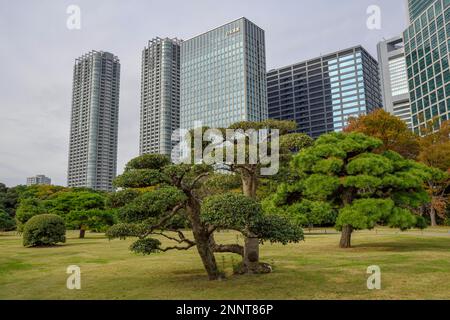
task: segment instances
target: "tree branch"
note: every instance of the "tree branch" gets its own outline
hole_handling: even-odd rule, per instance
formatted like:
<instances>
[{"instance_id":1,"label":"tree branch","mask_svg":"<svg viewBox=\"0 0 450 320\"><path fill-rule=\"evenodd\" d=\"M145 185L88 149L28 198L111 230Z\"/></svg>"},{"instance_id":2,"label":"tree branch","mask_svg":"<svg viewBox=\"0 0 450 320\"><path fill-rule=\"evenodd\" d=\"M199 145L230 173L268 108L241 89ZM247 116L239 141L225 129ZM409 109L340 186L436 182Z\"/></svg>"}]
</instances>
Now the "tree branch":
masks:
<instances>
[{"instance_id":1,"label":"tree branch","mask_svg":"<svg viewBox=\"0 0 450 320\"><path fill-rule=\"evenodd\" d=\"M171 250L188 250L192 247L195 246L195 242L194 244L188 244L188 245L184 247L175 246L163 248L158 249L161 251L164 252Z\"/></svg>"},{"instance_id":2,"label":"tree branch","mask_svg":"<svg viewBox=\"0 0 450 320\"><path fill-rule=\"evenodd\" d=\"M150 226L148 231L144 234L144 237L154 233L154 230L158 229L164 226L164 224L168 221L174 216L175 216L180 209L184 207L184 205L183 204L179 204L173 208L170 214L167 215L160 220L156 225Z\"/></svg>"},{"instance_id":3,"label":"tree branch","mask_svg":"<svg viewBox=\"0 0 450 320\"><path fill-rule=\"evenodd\" d=\"M203 173L196 177L192 183L190 187L190 189L193 189L196 183L203 178L209 175L209 172L204 172L206 173Z\"/></svg>"}]
</instances>

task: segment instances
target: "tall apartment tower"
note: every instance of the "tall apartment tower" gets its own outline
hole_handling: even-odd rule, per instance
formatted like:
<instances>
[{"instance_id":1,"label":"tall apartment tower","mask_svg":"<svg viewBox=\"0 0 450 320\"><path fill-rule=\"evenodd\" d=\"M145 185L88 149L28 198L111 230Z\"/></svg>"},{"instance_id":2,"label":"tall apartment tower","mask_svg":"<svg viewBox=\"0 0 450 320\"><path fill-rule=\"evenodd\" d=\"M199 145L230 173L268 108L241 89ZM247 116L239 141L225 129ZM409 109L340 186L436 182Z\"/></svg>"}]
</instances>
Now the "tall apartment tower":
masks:
<instances>
[{"instance_id":1,"label":"tall apartment tower","mask_svg":"<svg viewBox=\"0 0 450 320\"><path fill-rule=\"evenodd\" d=\"M434 124L437 129L442 121L450 120L450 67L449 63L450 55L450 1L446 0L423 1L413 1L409 0L410 24L403 34L405 45L406 62L410 97L413 129L418 134L423 133L421 129L431 120L440 120Z\"/></svg>"},{"instance_id":2,"label":"tall apartment tower","mask_svg":"<svg viewBox=\"0 0 450 320\"><path fill-rule=\"evenodd\" d=\"M119 59L111 53L105 52L92 51L76 59L74 67L70 140L68 174L68 187L87 187L97 190L112 191L112 181L116 175L119 99L120 75L120 66Z\"/></svg>"},{"instance_id":3,"label":"tall apartment tower","mask_svg":"<svg viewBox=\"0 0 450 320\"><path fill-rule=\"evenodd\" d=\"M170 155L173 145L171 138L173 131L180 127L180 53L182 40L165 38L156 38L149 41L148 46L142 52L141 95L140 126L140 154L146 154L148 153Z\"/></svg>"},{"instance_id":4,"label":"tall apartment tower","mask_svg":"<svg viewBox=\"0 0 450 320\"><path fill-rule=\"evenodd\" d=\"M295 121L298 125L298 132L305 133L315 138L327 132L340 131L346 126L349 117L366 114L381 106L381 99L378 63L362 46L355 47L277 69L269 71L267 75L267 83L269 118Z\"/></svg>"},{"instance_id":5,"label":"tall apartment tower","mask_svg":"<svg viewBox=\"0 0 450 320\"><path fill-rule=\"evenodd\" d=\"M399 36L380 42L377 47L378 53L378 59L380 71L381 85L381 89L384 109L388 112L398 117L406 123L411 129L411 110L409 98L408 80L407 76L405 54L403 42L403 38Z\"/></svg>"},{"instance_id":6,"label":"tall apartment tower","mask_svg":"<svg viewBox=\"0 0 450 320\"><path fill-rule=\"evenodd\" d=\"M202 126L215 127L226 127L235 122L242 121L259 121L267 118L266 67L265 44L265 35L263 30L245 18L241 18L183 42L181 46L181 108L180 113L182 129L191 129L196 126L196 122L201 121Z\"/></svg>"}]
</instances>

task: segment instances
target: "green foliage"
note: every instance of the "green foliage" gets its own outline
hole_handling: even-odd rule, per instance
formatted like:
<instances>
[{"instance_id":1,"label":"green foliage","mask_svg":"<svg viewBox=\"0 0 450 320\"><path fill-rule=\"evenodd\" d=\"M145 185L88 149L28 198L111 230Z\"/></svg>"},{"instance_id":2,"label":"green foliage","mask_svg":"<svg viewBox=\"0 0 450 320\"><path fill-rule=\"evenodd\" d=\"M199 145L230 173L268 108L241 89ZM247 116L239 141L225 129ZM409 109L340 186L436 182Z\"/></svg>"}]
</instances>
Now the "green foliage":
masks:
<instances>
[{"instance_id":1,"label":"green foliage","mask_svg":"<svg viewBox=\"0 0 450 320\"><path fill-rule=\"evenodd\" d=\"M23 228L26 222L34 216L46 213L46 209L42 201L35 198L30 198L28 199L23 199L20 203L17 209L16 214L16 218L18 231L23 231Z\"/></svg>"},{"instance_id":2,"label":"green foliage","mask_svg":"<svg viewBox=\"0 0 450 320\"><path fill-rule=\"evenodd\" d=\"M119 208L124 206L128 203L132 201L140 195L142 195L140 191L136 189L125 189L109 194L109 195L106 201L106 206L110 208Z\"/></svg>"},{"instance_id":3,"label":"green foliage","mask_svg":"<svg viewBox=\"0 0 450 320\"><path fill-rule=\"evenodd\" d=\"M170 164L170 158L164 155L152 154L145 154L138 157L134 158L127 163L125 167L125 171L129 171L135 169L148 169L159 170L164 167Z\"/></svg>"},{"instance_id":4,"label":"green foliage","mask_svg":"<svg viewBox=\"0 0 450 320\"><path fill-rule=\"evenodd\" d=\"M307 135L302 133L291 133L289 134L281 135L280 138L280 150L282 154L294 153L298 152L303 149L312 145L313 143L313 139Z\"/></svg>"},{"instance_id":5,"label":"green foliage","mask_svg":"<svg viewBox=\"0 0 450 320\"><path fill-rule=\"evenodd\" d=\"M240 192L242 182L240 176L236 174L230 173L222 174L224 173L212 173L204 183L202 187L202 192L207 195L218 193L222 193L234 190L239 190Z\"/></svg>"},{"instance_id":6,"label":"green foliage","mask_svg":"<svg viewBox=\"0 0 450 320\"><path fill-rule=\"evenodd\" d=\"M357 133L333 133L320 136L312 147L304 149L291 160L291 168L298 173L298 180L284 185L280 185L275 195L271 197L264 204L265 212L278 210L303 225L307 223L317 224L332 219L337 216L336 221L336 228L340 230L345 225L349 225L356 229L373 228L377 223L384 224L404 230L419 223L417 217L410 211L424 204L429 199L423 188L423 182L425 177L430 174L426 167L410 160L406 160L392 150L379 154L373 152L382 145L382 141Z\"/></svg>"},{"instance_id":7,"label":"green foliage","mask_svg":"<svg viewBox=\"0 0 450 320\"><path fill-rule=\"evenodd\" d=\"M147 228L148 226L142 223L138 224L139 223L119 223L112 226L106 231L106 235L110 240L113 239L120 239L124 240L128 237L140 237L144 235L148 229Z\"/></svg>"},{"instance_id":8,"label":"green foliage","mask_svg":"<svg viewBox=\"0 0 450 320\"><path fill-rule=\"evenodd\" d=\"M90 230L96 232L105 232L108 228L114 224L115 220L114 212L110 210L91 209L89 210L78 210L72 211L65 216L65 222L68 229L81 230Z\"/></svg>"},{"instance_id":9,"label":"green foliage","mask_svg":"<svg viewBox=\"0 0 450 320\"><path fill-rule=\"evenodd\" d=\"M5 211L1 209L0 210L0 231L7 231L12 230L14 229L16 224L15 223L14 219L11 218L9 214Z\"/></svg>"},{"instance_id":10,"label":"green foliage","mask_svg":"<svg viewBox=\"0 0 450 320\"><path fill-rule=\"evenodd\" d=\"M143 239L139 239L132 244L131 243L130 250L132 251L139 254L147 255L161 251L161 243L159 240L151 238L147 238Z\"/></svg>"},{"instance_id":11,"label":"green foliage","mask_svg":"<svg viewBox=\"0 0 450 320\"><path fill-rule=\"evenodd\" d=\"M105 205L106 195L97 192L91 191L81 191L69 191L55 194L43 203L48 208L48 212L62 216L67 214L72 211L79 210L104 209Z\"/></svg>"},{"instance_id":12,"label":"green foliage","mask_svg":"<svg viewBox=\"0 0 450 320\"><path fill-rule=\"evenodd\" d=\"M278 215L263 215L252 227L252 232L259 235L261 242L265 241L269 241L272 243L278 242L285 245L289 243L296 243L300 241L304 240L303 230L298 224L294 223L288 218L284 216Z\"/></svg>"},{"instance_id":13,"label":"green foliage","mask_svg":"<svg viewBox=\"0 0 450 320\"><path fill-rule=\"evenodd\" d=\"M304 189L303 192L305 196L313 200L326 200L330 196L337 191L340 183L338 178L333 176L317 174L312 174L305 179L303 185Z\"/></svg>"},{"instance_id":14,"label":"green foliage","mask_svg":"<svg viewBox=\"0 0 450 320\"><path fill-rule=\"evenodd\" d=\"M64 220L60 217L56 215L50 214L43 214L32 217L25 225L23 235L23 246L43 246L54 245L60 242L64 243L66 241L65 234L65 229Z\"/></svg>"},{"instance_id":15,"label":"green foliage","mask_svg":"<svg viewBox=\"0 0 450 320\"><path fill-rule=\"evenodd\" d=\"M365 199L359 199L352 202L354 203L345 205L340 211L336 221L336 229L341 230L344 225L350 225L355 229L370 229L374 228L377 222L391 218L395 207L394 202L390 199L376 199L369 198Z\"/></svg>"},{"instance_id":16,"label":"green foliage","mask_svg":"<svg viewBox=\"0 0 450 320\"><path fill-rule=\"evenodd\" d=\"M426 219L422 216L417 216L416 219L415 229L416 228L423 230L421 229L426 229L428 227L428 223Z\"/></svg>"},{"instance_id":17,"label":"green foliage","mask_svg":"<svg viewBox=\"0 0 450 320\"><path fill-rule=\"evenodd\" d=\"M115 187L136 188L140 188L144 186L153 186L158 184L162 182L162 177L160 172L156 169L135 169L133 170L129 169L121 175L116 178L113 183Z\"/></svg>"},{"instance_id":18,"label":"green foliage","mask_svg":"<svg viewBox=\"0 0 450 320\"><path fill-rule=\"evenodd\" d=\"M294 223L285 217L275 214L265 215L262 210L260 203L253 199L241 194L233 193L227 193L209 197L205 199L202 206L201 215L202 220L206 223L217 227L217 228L237 230L247 236L251 233L258 236L261 241L267 240L273 242L279 242L286 244L289 242L297 242L303 239L303 232L299 225Z\"/></svg>"},{"instance_id":19,"label":"green foliage","mask_svg":"<svg viewBox=\"0 0 450 320\"><path fill-rule=\"evenodd\" d=\"M140 222L152 218L158 218L172 210L176 206L186 200L185 194L180 190L174 187L163 187L150 192L146 192L137 197L119 210L119 217L122 222Z\"/></svg>"},{"instance_id":20,"label":"green foliage","mask_svg":"<svg viewBox=\"0 0 450 320\"><path fill-rule=\"evenodd\" d=\"M236 230L242 232L250 228L259 220L262 215L262 210L260 204L255 200L241 194L229 193L224 194L214 195L205 199L202 206L201 215L202 220L207 223L215 226L219 228Z\"/></svg>"},{"instance_id":21,"label":"green foliage","mask_svg":"<svg viewBox=\"0 0 450 320\"><path fill-rule=\"evenodd\" d=\"M11 188L6 187L3 183L0 183L0 210L4 210L12 219L15 215L15 212L19 202L20 192L21 194L22 190L26 188L25 186L18 186Z\"/></svg>"},{"instance_id":22,"label":"green foliage","mask_svg":"<svg viewBox=\"0 0 450 320\"><path fill-rule=\"evenodd\" d=\"M17 227L19 231L22 231L24 225L31 217L46 213L56 214L64 218L68 214L73 211L86 211L94 209L104 210L105 204L106 194L83 188L75 189L51 186L33 186L25 191L16 212Z\"/></svg>"}]
</instances>

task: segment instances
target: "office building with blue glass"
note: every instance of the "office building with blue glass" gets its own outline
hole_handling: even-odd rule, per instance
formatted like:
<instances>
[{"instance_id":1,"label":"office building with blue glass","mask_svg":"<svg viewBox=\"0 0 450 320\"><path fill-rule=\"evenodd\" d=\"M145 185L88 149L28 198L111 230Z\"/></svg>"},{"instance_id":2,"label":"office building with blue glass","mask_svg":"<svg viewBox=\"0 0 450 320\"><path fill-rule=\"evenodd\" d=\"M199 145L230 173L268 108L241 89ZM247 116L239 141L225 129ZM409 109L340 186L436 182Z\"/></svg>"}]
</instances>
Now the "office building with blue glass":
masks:
<instances>
[{"instance_id":1,"label":"office building with blue glass","mask_svg":"<svg viewBox=\"0 0 450 320\"><path fill-rule=\"evenodd\" d=\"M361 46L351 48L278 69L269 71L267 75L268 106L269 118L296 121L298 125L298 132L305 133L315 138L324 133L342 130L347 124L348 118L368 113L382 106L378 65L377 61Z\"/></svg>"},{"instance_id":2,"label":"office building with blue glass","mask_svg":"<svg viewBox=\"0 0 450 320\"><path fill-rule=\"evenodd\" d=\"M180 113L180 125L182 129L190 129L196 127L196 122L201 121L202 126L217 127L226 127L235 122L242 121L259 121L267 118L266 66L265 49L265 36L263 30L245 18L241 18L185 41L181 45Z\"/></svg>"}]
</instances>

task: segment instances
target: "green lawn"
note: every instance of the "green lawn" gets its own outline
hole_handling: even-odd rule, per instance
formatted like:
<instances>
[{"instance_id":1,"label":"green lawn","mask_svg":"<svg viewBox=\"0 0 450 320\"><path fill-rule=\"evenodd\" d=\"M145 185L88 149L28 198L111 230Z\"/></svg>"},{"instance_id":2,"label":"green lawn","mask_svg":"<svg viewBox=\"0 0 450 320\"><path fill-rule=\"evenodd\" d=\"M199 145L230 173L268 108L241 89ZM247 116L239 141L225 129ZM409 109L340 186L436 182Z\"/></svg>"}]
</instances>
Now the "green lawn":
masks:
<instances>
[{"instance_id":1,"label":"green lawn","mask_svg":"<svg viewBox=\"0 0 450 320\"><path fill-rule=\"evenodd\" d=\"M163 253L144 257L133 254L127 250L131 240L122 241L118 240L108 241L103 235L87 233L87 238L80 240L75 232L68 232L68 239L66 244L50 248L24 248L21 244L21 238L14 234L0 234L0 299L450 299L450 228L436 228L421 232L416 230L405 233L397 233L393 230L363 231L355 233L353 237L353 248L345 250L337 248L339 235L329 230L327 234L307 233L305 242L288 246L265 244L261 249L262 260L274 264L274 273L266 275L232 276L232 255L217 254L217 260L221 269L225 269L228 280L213 282L207 280L199 258L195 250ZM66 290L66 268L70 265L80 265L82 276L82 290ZM366 270L369 265L379 265L382 272L382 290L368 290L366 286ZM216 237L219 242L236 241L237 234L225 231ZM239 261L236 255L234 261Z\"/></svg>"}]
</instances>

